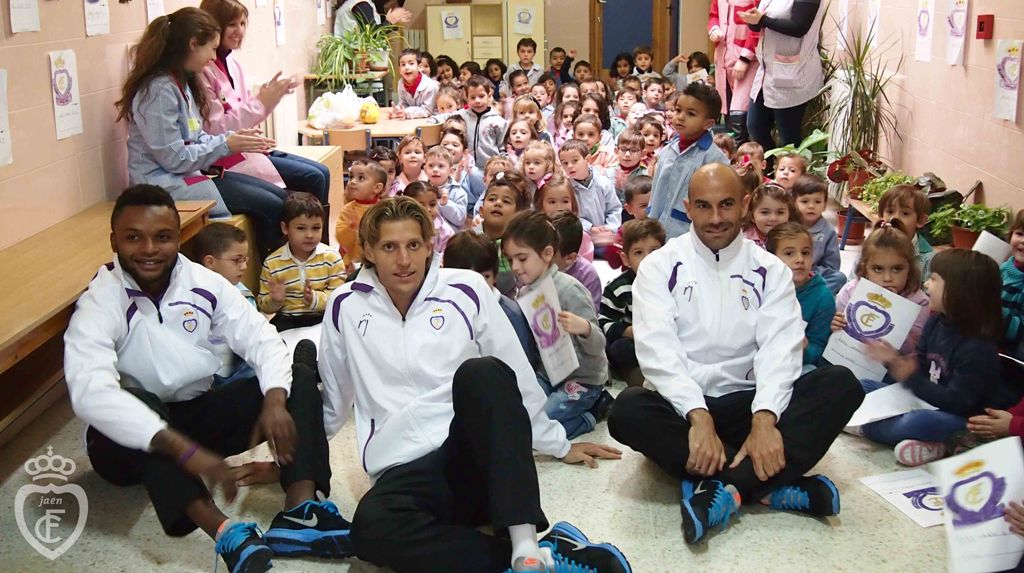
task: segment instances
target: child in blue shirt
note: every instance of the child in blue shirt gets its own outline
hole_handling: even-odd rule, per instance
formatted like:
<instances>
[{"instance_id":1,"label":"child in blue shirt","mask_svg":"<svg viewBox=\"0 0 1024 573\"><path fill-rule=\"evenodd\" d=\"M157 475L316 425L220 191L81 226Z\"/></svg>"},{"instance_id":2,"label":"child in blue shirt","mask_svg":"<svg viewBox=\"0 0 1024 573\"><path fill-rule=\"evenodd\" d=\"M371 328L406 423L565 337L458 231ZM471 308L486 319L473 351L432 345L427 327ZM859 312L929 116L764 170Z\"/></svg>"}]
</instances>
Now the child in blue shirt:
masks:
<instances>
[{"instance_id":1,"label":"child in blue shirt","mask_svg":"<svg viewBox=\"0 0 1024 573\"><path fill-rule=\"evenodd\" d=\"M841 260L836 229L823 216L827 200L827 183L819 175L805 174L798 177L794 183L791 192L794 198L801 221L812 237L813 255L812 270L823 279L832 293L837 293L848 280L840 269Z\"/></svg>"},{"instance_id":2,"label":"child in blue shirt","mask_svg":"<svg viewBox=\"0 0 1024 573\"><path fill-rule=\"evenodd\" d=\"M805 343L803 355L804 373L814 369L822 355L831 333L830 325L835 311L835 298L828 288L823 278L812 270L813 251L811 234L807 229L795 222L788 222L775 226L766 236L766 249L780 259L791 269L797 298L800 303L802 318L806 324L805 331Z\"/></svg>"}]
</instances>

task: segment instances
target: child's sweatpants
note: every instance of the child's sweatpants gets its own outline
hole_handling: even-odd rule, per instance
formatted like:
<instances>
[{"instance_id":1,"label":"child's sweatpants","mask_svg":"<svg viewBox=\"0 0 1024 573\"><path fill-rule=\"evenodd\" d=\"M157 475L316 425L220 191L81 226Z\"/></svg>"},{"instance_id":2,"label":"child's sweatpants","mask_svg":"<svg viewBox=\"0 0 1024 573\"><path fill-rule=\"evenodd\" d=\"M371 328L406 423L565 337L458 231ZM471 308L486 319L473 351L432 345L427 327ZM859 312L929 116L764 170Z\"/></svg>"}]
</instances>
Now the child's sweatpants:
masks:
<instances>
[{"instance_id":1,"label":"child's sweatpants","mask_svg":"<svg viewBox=\"0 0 1024 573\"><path fill-rule=\"evenodd\" d=\"M863 425L860 429L866 438L879 443L894 446L901 441L909 439L931 442L947 442L956 432L966 430L966 418L957 415L937 410L914 410L905 414ZM882 382L861 379L861 385L866 394L889 385Z\"/></svg>"},{"instance_id":2,"label":"child's sweatpants","mask_svg":"<svg viewBox=\"0 0 1024 573\"><path fill-rule=\"evenodd\" d=\"M549 418L562 424L567 434L567 438L571 440L592 430L598 422L590 410L603 391L603 386L582 384L570 379L564 381L556 386L552 386L544 376L538 376L538 381L548 397L545 407L545 411Z\"/></svg>"}]
</instances>

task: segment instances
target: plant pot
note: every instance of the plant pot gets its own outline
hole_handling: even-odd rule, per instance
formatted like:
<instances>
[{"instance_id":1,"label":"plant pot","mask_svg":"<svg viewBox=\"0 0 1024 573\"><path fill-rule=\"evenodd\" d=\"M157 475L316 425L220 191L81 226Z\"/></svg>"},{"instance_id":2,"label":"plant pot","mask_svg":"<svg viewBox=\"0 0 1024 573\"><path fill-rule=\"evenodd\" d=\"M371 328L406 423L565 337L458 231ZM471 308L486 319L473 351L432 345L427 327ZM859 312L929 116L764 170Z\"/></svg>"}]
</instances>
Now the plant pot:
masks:
<instances>
[{"instance_id":1,"label":"plant pot","mask_svg":"<svg viewBox=\"0 0 1024 573\"><path fill-rule=\"evenodd\" d=\"M871 173L865 170L858 170L851 173L848 180L848 196L853 199L860 199L861 192L865 184L872 179Z\"/></svg>"},{"instance_id":2,"label":"plant pot","mask_svg":"<svg viewBox=\"0 0 1024 573\"><path fill-rule=\"evenodd\" d=\"M863 243L867 220L861 217L855 216L851 224L850 231L846 243L848 245L859 245ZM845 209L837 214L837 234L841 241L846 222L846 214Z\"/></svg>"},{"instance_id":3,"label":"plant pot","mask_svg":"<svg viewBox=\"0 0 1024 573\"><path fill-rule=\"evenodd\" d=\"M369 57L366 51L358 51L355 55L353 62L353 71L356 73L366 73L369 69Z\"/></svg>"},{"instance_id":4,"label":"plant pot","mask_svg":"<svg viewBox=\"0 0 1024 573\"><path fill-rule=\"evenodd\" d=\"M980 235L980 232L971 231L971 230L956 226L951 226L952 240L953 248L971 249L974 245Z\"/></svg>"},{"instance_id":5,"label":"plant pot","mask_svg":"<svg viewBox=\"0 0 1024 573\"><path fill-rule=\"evenodd\" d=\"M369 69L373 71L388 71L389 67L389 52L386 50L376 50L370 52L369 59Z\"/></svg>"}]
</instances>

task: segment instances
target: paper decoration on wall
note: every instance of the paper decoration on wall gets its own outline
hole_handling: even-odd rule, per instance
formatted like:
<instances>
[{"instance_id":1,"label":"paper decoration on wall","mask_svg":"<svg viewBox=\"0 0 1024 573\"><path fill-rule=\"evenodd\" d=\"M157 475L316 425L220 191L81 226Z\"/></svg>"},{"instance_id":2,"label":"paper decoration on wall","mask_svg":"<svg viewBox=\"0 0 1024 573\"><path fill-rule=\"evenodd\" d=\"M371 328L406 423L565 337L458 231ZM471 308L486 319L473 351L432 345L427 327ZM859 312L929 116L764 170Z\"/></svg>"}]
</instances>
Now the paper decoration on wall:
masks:
<instances>
[{"instance_id":1,"label":"paper decoration on wall","mask_svg":"<svg viewBox=\"0 0 1024 573\"><path fill-rule=\"evenodd\" d=\"M87 36L92 36L110 34L110 17L108 0L83 0L86 25L86 30Z\"/></svg>"},{"instance_id":2,"label":"paper decoration on wall","mask_svg":"<svg viewBox=\"0 0 1024 573\"><path fill-rule=\"evenodd\" d=\"M994 118L1015 122L1017 114L1021 69L1022 40L999 40L996 55L996 80Z\"/></svg>"},{"instance_id":3,"label":"paper decoration on wall","mask_svg":"<svg viewBox=\"0 0 1024 573\"><path fill-rule=\"evenodd\" d=\"M284 0L275 0L273 8L274 21L276 41L276 46L281 46L285 44L285 15Z\"/></svg>"},{"instance_id":4,"label":"paper decoration on wall","mask_svg":"<svg viewBox=\"0 0 1024 573\"><path fill-rule=\"evenodd\" d=\"M969 0L949 0L949 8L946 22L947 36L947 64L954 66L963 65L964 49L965 38L968 26L968 18Z\"/></svg>"},{"instance_id":5,"label":"paper decoration on wall","mask_svg":"<svg viewBox=\"0 0 1024 573\"><path fill-rule=\"evenodd\" d=\"M521 295L517 300L525 315L538 347L542 362L552 385L558 385L580 366L572 341L571 335L561 329L557 321L558 314L561 310L557 292L551 277L546 277L527 292Z\"/></svg>"},{"instance_id":6,"label":"paper decoration on wall","mask_svg":"<svg viewBox=\"0 0 1024 573\"><path fill-rule=\"evenodd\" d=\"M166 8L165 10L164 0L146 0L147 14L147 22L151 22L157 18L166 14Z\"/></svg>"},{"instance_id":7,"label":"paper decoration on wall","mask_svg":"<svg viewBox=\"0 0 1024 573\"><path fill-rule=\"evenodd\" d=\"M446 41L460 39L464 37L463 30L463 24L459 15L455 10L441 10L440 13L443 39Z\"/></svg>"},{"instance_id":8,"label":"paper decoration on wall","mask_svg":"<svg viewBox=\"0 0 1024 573\"><path fill-rule=\"evenodd\" d=\"M9 124L9 109L7 93L7 70L0 68L0 166L10 165L13 161L11 134Z\"/></svg>"},{"instance_id":9,"label":"paper decoration on wall","mask_svg":"<svg viewBox=\"0 0 1024 573\"><path fill-rule=\"evenodd\" d=\"M50 51L51 92L53 101L57 139L60 140L83 133L83 128L77 71L76 57L73 50Z\"/></svg>"},{"instance_id":10,"label":"paper decoration on wall","mask_svg":"<svg viewBox=\"0 0 1024 573\"><path fill-rule=\"evenodd\" d=\"M16 33L41 30L39 13L38 0L10 0L10 17L12 33Z\"/></svg>"},{"instance_id":11,"label":"paper decoration on wall","mask_svg":"<svg viewBox=\"0 0 1024 573\"><path fill-rule=\"evenodd\" d=\"M948 543L950 572L961 573L1014 570L1024 553L1024 537L1011 533L1004 517L1004 509L1010 501L1019 502L1024 496L1024 458L1019 437L1014 436L981 446L959 455L932 463L930 469L944 498L945 507L944 518L946 535Z\"/></svg>"},{"instance_id":12,"label":"paper decoration on wall","mask_svg":"<svg viewBox=\"0 0 1024 573\"><path fill-rule=\"evenodd\" d=\"M269 0L256 0L255 2L255 6L258 7L265 7L269 4L268 3Z\"/></svg>"},{"instance_id":13,"label":"paper decoration on wall","mask_svg":"<svg viewBox=\"0 0 1024 573\"><path fill-rule=\"evenodd\" d=\"M886 372L886 367L866 357L866 343L872 341L884 341L896 348L900 348L921 310L920 306L866 279L860 279L845 310L847 325L845 329L833 333L823 354L824 358L832 363L850 368L858 379L882 380Z\"/></svg>"},{"instance_id":14,"label":"paper decoration on wall","mask_svg":"<svg viewBox=\"0 0 1024 573\"><path fill-rule=\"evenodd\" d=\"M534 32L534 26L536 15L534 8L525 6L521 6L515 10L513 26L513 33L521 35L532 35Z\"/></svg>"},{"instance_id":15,"label":"paper decoration on wall","mask_svg":"<svg viewBox=\"0 0 1024 573\"><path fill-rule=\"evenodd\" d=\"M869 4L868 27L870 43L869 47L873 47L877 45L881 37L881 20L880 16L881 8L881 0L869 0Z\"/></svg>"},{"instance_id":16,"label":"paper decoration on wall","mask_svg":"<svg viewBox=\"0 0 1024 573\"><path fill-rule=\"evenodd\" d=\"M911 519L921 527L930 527L942 525L944 502L933 477L923 468L860 478L861 482Z\"/></svg>"},{"instance_id":17,"label":"paper decoration on wall","mask_svg":"<svg viewBox=\"0 0 1024 573\"><path fill-rule=\"evenodd\" d=\"M316 10L316 19L317 25L324 25L326 22L326 15L324 6L325 2L324 0L315 0Z\"/></svg>"},{"instance_id":18,"label":"paper decoration on wall","mask_svg":"<svg viewBox=\"0 0 1024 573\"><path fill-rule=\"evenodd\" d=\"M935 4L935 0L918 0L918 9L916 15L916 26L915 24L916 35L915 60L922 62L930 62L931 58L934 26Z\"/></svg>"}]
</instances>

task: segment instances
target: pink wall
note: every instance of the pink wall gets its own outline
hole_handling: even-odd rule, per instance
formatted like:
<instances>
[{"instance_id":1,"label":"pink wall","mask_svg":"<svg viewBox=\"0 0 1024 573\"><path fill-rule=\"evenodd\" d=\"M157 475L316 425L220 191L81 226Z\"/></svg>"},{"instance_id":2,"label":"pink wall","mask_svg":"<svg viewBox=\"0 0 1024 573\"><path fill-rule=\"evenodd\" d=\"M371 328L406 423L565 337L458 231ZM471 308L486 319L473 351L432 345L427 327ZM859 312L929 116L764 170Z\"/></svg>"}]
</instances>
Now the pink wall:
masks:
<instances>
[{"instance_id":1,"label":"pink wall","mask_svg":"<svg viewBox=\"0 0 1024 573\"><path fill-rule=\"evenodd\" d=\"M140 38L147 22L145 0L123 4L110 0L111 34L86 38L82 2L39 0L42 32L10 34L9 0L0 0L0 67L7 70L14 163L0 168L0 249L10 245L67 218L100 201L113 199L126 184L126 126L114 123L116 101L126 72L127 48ZM314 54L316 40L330 25L316 26L315 0L289 0L285 2L286 44L277 48L273 31L272 0L267 7L255 8L255 0L243 0L251 12L247 41L239 56L251 83L262 83L279 69L290 75L305 73ZM85 133L60 141L56 139L49 83L49 51L71 48L76 52ZM296 118L306 108L300 91L284 100L275 113L278 140L284 145L294 145ZM168 13L199 1L166 0Z\"/></svg>"},{"instance_id":2,"label":"pink wall","mask_svg":"<svg viewBox=\"0 0 1024 573\"><path fill-rule=\"evenodd\" d=\"M1024 153L1024 102L1019 102L1017 123L992 118L995 86L995 52L997 39L1024 39L1024 4L1019 0L971 0L969 16L970 24L965 45L964 67L953 67L946 63L946 29L937 25L933 35L932 62L914 62L917 0L881 0L881 45L892 43L895 60L901 48L904 56L903 70L897 87L890 95L899 107L899 128L902 138L887 154L897 167L915 176L930 170L943 178L948 186L965 192L977 180L984 182L984 202L991 206L1006 204L1015 209L1024 208L1024 171L1019 166ZM995 40L974 40L977 14L995 14ZM868 0L849 0L854 21L867 21ZM944 25L949 11L949 0L937 0L935 22ZM838 17L839 0L832 0L831 16ZM831 17L826 24L827 34L836 30Z\"/></svg>"}]
</instances>

